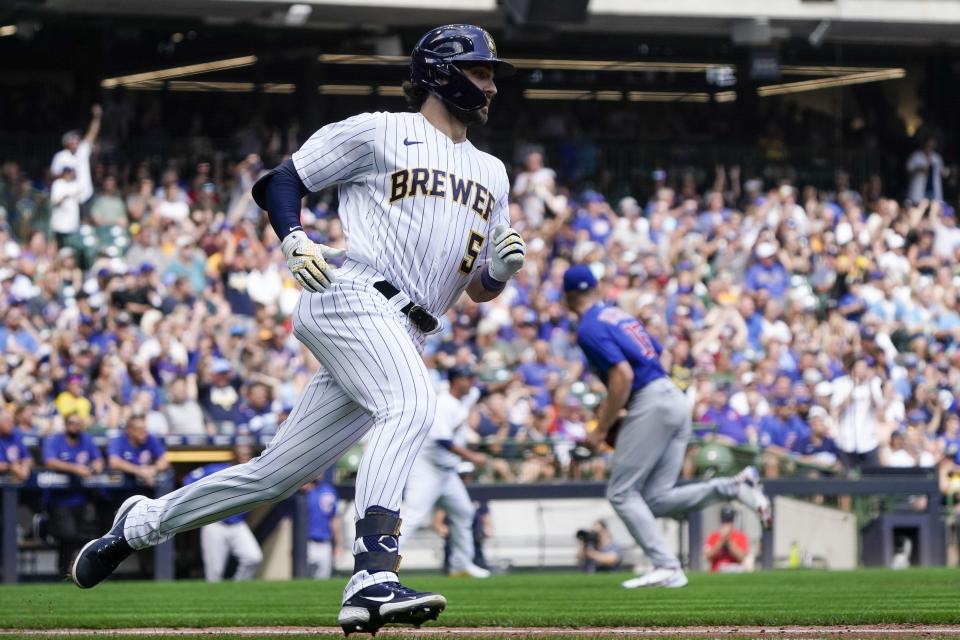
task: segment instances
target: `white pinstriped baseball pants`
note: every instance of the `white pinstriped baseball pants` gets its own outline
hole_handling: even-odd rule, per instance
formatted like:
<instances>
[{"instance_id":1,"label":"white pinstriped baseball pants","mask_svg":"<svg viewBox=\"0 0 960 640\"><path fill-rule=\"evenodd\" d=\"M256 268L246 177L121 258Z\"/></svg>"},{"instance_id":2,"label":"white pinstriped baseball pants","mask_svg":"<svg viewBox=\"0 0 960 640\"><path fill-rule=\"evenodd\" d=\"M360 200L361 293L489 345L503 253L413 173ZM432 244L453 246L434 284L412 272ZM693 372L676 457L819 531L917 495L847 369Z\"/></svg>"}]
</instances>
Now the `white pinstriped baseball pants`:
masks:
<instances>
[{"instance_id":1,"label":"white pinstriped baseball pants","mask_svg":"<svg viewBox=\"0 0 960 640\"><path fill-rule=\"evenodd\" d=\"M398 311L406 302L401 295L388 302L371 284L382 277L370 268L351 261L335 272L335 285L321 294L302 293L293 318L295 333L322 364L273 440L261 455L244 464L231 467L161 497L138 502L127 516L124 535L135 550L158 544L179 533L249 510L260 503L283 500L335 462L351 446L372 428L357 476L355 509L358 520L373 505L399 511L403 487L435 416L436 396L420 353L424 336ZM369 574L364 571L352 577L345 590L344 600L370 584L398 579L392 572Z\"/></svg>"}]
</instances>

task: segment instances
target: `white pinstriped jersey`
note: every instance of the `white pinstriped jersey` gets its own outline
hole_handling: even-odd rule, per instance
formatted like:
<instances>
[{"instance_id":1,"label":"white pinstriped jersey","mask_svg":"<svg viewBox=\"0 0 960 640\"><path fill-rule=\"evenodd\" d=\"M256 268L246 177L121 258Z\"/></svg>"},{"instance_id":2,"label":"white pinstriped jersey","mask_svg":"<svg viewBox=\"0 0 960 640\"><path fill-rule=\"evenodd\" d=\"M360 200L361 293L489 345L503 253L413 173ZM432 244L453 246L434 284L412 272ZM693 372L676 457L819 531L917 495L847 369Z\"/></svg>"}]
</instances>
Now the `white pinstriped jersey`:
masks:
<instances>
[{"instance_id":1,"label":"white pinstriped jersey","mask_svg":"<svg viewBox=\"0 0 960 640\"><path fill-rule=\"evenodd\" d=\"M293 156L293 162L305 186L313 192L335 184L339 186L339 214L347 241L347 258L372 267L409 297L435 315L442 314L458 299L475 271L487 262L490 232L498 224L509 225L508 201L509 183L502 161L475 148L469 140L456 144L419 113L363 113L319 129Z\"/></svg>"}]
</instances>

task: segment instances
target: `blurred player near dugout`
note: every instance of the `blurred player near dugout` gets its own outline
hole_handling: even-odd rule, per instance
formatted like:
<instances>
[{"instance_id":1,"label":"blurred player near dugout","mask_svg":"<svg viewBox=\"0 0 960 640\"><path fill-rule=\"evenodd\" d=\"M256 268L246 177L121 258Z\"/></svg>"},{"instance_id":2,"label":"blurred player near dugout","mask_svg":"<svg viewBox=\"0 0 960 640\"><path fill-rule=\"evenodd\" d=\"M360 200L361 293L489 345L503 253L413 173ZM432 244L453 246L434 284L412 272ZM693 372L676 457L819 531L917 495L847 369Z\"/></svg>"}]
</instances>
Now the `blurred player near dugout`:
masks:
<instances>
[{"instance_id":1,"label":"blurred player near dugout","mask_svg":"<svg viewBox=\"0 0 960 640\"><path fill-rule=\"evenodd\" d=\"M263 559L261 548L247 522L245 514L234 514L220 521L208 524L200 528L200 538L205 580L210 583L222 581L230 555L237 559L237 564L233 577L235 581L251 580L255 577ZM246 443L234 447L233 462L212 463L191 471L184 479L184 486L236 464L241 464L252 459L252 447Z\"/></svg>"}]
</instances>

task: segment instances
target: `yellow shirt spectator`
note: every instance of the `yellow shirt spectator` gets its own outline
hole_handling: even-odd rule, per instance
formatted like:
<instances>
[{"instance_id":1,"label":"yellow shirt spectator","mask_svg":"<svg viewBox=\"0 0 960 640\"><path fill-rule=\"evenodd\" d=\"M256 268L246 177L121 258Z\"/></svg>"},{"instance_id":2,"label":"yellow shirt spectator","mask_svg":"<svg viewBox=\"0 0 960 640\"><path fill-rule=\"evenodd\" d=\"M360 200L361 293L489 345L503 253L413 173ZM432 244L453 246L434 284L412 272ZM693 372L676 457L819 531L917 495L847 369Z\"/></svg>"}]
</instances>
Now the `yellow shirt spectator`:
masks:
<instances>
[{"instance_id":1,"label":"yellow shirt spectator","mask_svg":"<svg viewBox=\"0 0 960 640\"><path fill-rule=\"evenodd\" d=\"M85 420L90 419L92 408L91 402L86 398L82 396L77 396L68 390L60 393L55 400L55 405L61 415L65 417L74 414Z\"/></svg>"}]
</instances>

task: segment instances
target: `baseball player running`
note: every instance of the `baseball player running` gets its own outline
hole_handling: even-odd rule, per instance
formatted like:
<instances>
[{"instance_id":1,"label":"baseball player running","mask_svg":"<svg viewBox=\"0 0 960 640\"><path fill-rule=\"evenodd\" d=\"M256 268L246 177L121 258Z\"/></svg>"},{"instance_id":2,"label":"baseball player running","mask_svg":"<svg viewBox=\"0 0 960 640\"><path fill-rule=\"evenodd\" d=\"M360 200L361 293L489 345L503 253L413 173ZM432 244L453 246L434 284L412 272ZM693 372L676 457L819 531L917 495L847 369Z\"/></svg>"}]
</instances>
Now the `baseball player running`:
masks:
<instances>
[{"instance_id":1,"label":"baseball player running","mask_svg":"<svg viewBox=\"0 0 960 640\"><path fill-rule=\"evenodd\" d=\"M771 504L763 492L756 467L747 467L734 477L676 486L691 431L691 408L685 396L667 377L659 362L662 347L635 318L618 308L601 303L595 277L586 265L574 265L564 273L565 304L580 318L577 333L578 343L594 370L607 387L607 397L598 411L598 426L588 436L588 444L595 448L605 441L615 447L606 495L633 537L654 565L644 576L622 582L624 588L651 587L683 587L688 583L678 558L666 546L656 524L656 517L679 515L715 502L736 498L758 513L766 527L770 525Z\"/></svg>"},{"instance_id":2,"label":"baseball player running","mask_svg":"<svg viewBox=\"0 0 960 640\"><path fill-rule=\"evenodd\" d=\"M230 555L237 557L237 566L233 579L239 581L252 580L255 576L263 558L261 549L243 514L239 513L203 526L200 531L200 536L205 578L208 582L221 582ZM195 482L232 466L229 462L209 464L194 470L187 475L184 480L185 485ZM234 450L235 464L242 464L250 461L252 452L250 445L237 445Z\"/></svg>"},{"instance_id":3,"label":"baseball player running","mask_svg":"<svg viewBox=\"0 0 960 640\"><path fill-rule=\"evenodd\" d=\"M465 292L476 302L494 299L524 264L525 246L519 234L508 226L508 179L502 161L476 149L466 137L467 127L484 123L497 90L494 81L513 69L498 57L494 41L484 29L469 25L448 25L428 31L415 46L404 92L415 113L365 113L321 128L292 157L260 179L253 188L254 198L268 213L291 272L304 289L293 315L294 333L322 363L268 448L258 458L212 475L159 498L133 497L122 505L109 532L82 549L72 567L72 579L86 589L104 580L132 551L155 545L174 535L287 496L318 475L369 430L369 441L356 479L354 573L345 587L339 621L345 632L374 632L386 623L420 624L437 617L446 605L444 596L403 587L398 578L401 493L412 465L436 415L436 395L420 353L426 335L437 330L438 318ZM339 214L348 243L344 265L334 270L326 260L344 253L310 241L299 222L301 197L332 185L339 185Z\"/></svg>"},{"instance_id":4,"label":"baseball player running","mask_svg":"<svg viewBox=\"0 0 960 640\"><path fill-rule=\"evenodd\" d=\"M416 459L405 489L404 516L401 532L402 536L414 532L433 514L434 507L439 503L445 510L449 518L449 537L451 545L450 568L451 575L485 578L491 576L489 571L474 564L475 550L473 531L474 507L464 484L457 471L457 466L463 459L482 467L486 460L484 455L466 448L464 434L471 409L479 397L479 391L474 386L474 373L467 367L454 367L448 372L449 390L439 395L437 402L437 416L428 435L427 443Z\"/></svg>"}]
</instances>

